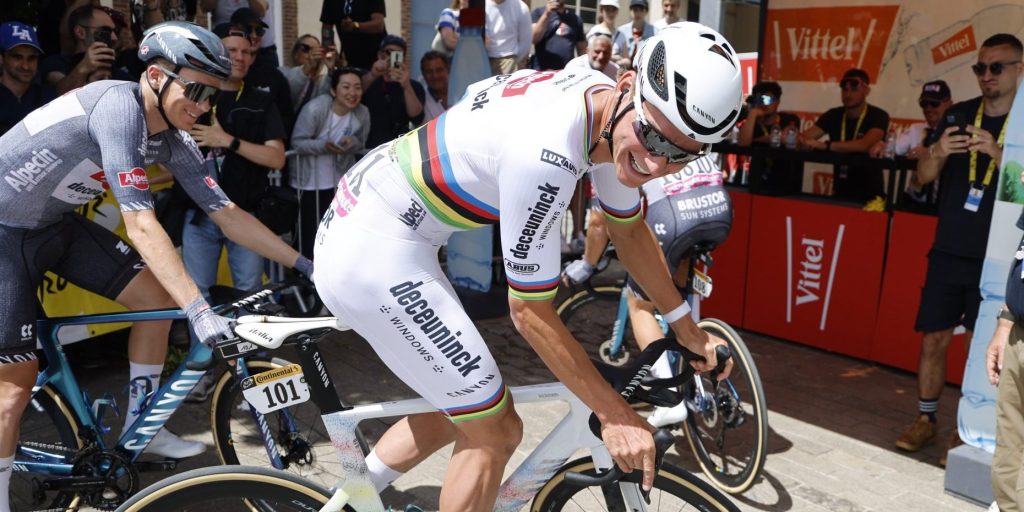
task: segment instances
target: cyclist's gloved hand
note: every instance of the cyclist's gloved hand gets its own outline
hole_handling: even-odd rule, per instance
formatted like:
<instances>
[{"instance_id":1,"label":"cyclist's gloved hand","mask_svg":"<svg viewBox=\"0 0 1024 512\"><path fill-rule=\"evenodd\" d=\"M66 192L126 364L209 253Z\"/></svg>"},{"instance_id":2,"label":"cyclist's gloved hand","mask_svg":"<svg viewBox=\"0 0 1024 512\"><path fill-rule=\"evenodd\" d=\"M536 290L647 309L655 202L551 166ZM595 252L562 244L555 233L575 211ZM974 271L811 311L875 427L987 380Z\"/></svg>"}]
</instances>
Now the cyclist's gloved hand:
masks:
<instances>
[{"instance_id":1,"label":"cyclist's gloved hand","mask_svg":"<svg viewBox=\"0 0 1024 512\"><path fill-rule=\"evenodd\" d=\"M313 275L314 267L313 261L303 255L299 255L293 267L297 271L304 275L307 279L311 280Z\"/></svg>"},{"instance_id":2,"label":"cyclist's gloved hand","mask_svg":"<svg viewBox=\"0 0 1024 512\"><path fill-rule=\"evenodd\" d=\"M594 274L595 267L591 265L584 259L580 259L572 262L565 268L565 273L574 283L578 284L584 282Z\"/></svg>"},{"instance_id":3,"label":"cyclist's gloved hand","mask_svg":"<svg viewBox=\"0 0 1024 512\"><path fill-rule=\"evenodd\" d=\"M216 314L205 300L200 297L185 307L184 311L196 335L201 342L211 348L220 341L234 337L230 325L230 319Z\"/></svg>"}]
</instances>

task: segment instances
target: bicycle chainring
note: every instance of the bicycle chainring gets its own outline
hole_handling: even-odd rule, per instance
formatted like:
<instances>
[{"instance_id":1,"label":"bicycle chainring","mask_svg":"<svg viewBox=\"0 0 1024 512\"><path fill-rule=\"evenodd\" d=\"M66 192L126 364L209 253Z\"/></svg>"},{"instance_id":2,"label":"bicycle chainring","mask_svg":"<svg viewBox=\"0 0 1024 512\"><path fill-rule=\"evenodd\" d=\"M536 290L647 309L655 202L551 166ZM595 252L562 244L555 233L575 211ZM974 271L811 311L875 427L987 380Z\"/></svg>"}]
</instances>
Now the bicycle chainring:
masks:
<instances>
[{"instance_id":1,"label":"bicycle chainring","mask_svg":"<svg viewBox=\"0 0 1024 512\"><path fill-rule=\"evenodd\" d=\"M85 477L100 477L104 478L104 483L77 489L78 493L86 504L99 510L113 510L139 490L140 484L139 475L129 456L120 451L114 450L103 450L83 454L76 460L72 470L72 476Z\"/></svg>"}]
</instances>

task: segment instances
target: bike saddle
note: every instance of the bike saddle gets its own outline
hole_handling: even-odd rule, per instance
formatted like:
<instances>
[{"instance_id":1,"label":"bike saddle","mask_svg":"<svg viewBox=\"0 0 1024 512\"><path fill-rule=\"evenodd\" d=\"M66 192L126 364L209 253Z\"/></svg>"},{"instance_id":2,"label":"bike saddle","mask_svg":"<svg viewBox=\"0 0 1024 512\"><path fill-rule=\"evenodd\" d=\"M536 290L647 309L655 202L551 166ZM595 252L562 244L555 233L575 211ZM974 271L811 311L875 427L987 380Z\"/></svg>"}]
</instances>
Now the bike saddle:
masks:
<instances>
[{"instance_id":1,"label":"bike saddle","mask_svg":"<svg viewBox=\"0 0 1024 512\"><path fill-rule=\"evenodd\" d=\"M259 315L251 315L238 318L233 332L241 338L269 350L279 348L289 337L301 333L320 329L349 330L349 327L343 324L335 317L300 318Z\"/></svg>"}]
</instances>

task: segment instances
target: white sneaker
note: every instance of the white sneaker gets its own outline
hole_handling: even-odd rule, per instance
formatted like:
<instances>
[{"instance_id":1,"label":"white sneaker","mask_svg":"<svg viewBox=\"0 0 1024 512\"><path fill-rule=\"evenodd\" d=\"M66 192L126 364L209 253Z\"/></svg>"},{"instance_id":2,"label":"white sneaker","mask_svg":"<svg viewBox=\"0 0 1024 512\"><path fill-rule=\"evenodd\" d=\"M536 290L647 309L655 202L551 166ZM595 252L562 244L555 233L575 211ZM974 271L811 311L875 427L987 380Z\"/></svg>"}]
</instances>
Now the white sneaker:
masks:
<instances>
[{"instance_id":1,"label":"white sneaker","mask_svg":"<svg viewBox=\"0 0 1024 512\"><path fill-rule=\"evenodd\" d=\"M181 459L195 456L203 453L206 449L206 445L202 442L185 440L165 428L160 430L146 448L144 453L175 459Z\"/></svg>"},{"instance_id":2,"label":"white sneaker","mask_svg":"<svg viewBox=\"0 0 1024 512\"><path fill-rule=\"evenodd\" d=\"M688 413L687 407L685 401L671 408L667 407L656 406L652 414L647 417L648 423L657 428L661 428L670 425L678 424L683 422L687 419Z\"/></svg>"}]
</instances>

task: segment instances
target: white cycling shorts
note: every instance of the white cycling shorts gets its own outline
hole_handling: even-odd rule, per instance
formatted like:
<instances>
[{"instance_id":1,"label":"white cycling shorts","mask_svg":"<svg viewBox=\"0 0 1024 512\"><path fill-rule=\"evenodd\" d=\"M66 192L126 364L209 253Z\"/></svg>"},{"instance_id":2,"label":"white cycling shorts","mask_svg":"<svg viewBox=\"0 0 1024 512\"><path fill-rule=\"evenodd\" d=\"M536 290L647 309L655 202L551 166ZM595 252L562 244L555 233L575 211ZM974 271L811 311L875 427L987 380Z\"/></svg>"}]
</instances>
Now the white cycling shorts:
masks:
<instances>
[{"instance_id":1,"label":"white cycling shorts","mask_svg":"<svg viewBox=\"0 0 1024 512\"><path fill-rule=\"evenodd\" d=\"M374 179L355 187L346 179L385 175L385 169L358 169L358 165L342 180L335 198L319 229L315 246L316 270L313 277L318 291L330 311L369 342L380 358L403 382L456 422L486 417L502 410L510 400L507 388L483 339L466 313L438 262L438 239L429 240L401 220L411 212L396 212L382 196L406 192L387 179ZM391 159L372 159L367 156L365 165L391 166Z\"/></svg>"}]
</instances>

